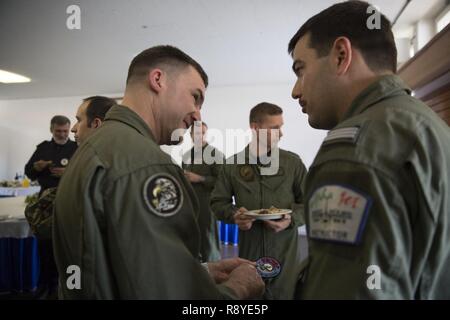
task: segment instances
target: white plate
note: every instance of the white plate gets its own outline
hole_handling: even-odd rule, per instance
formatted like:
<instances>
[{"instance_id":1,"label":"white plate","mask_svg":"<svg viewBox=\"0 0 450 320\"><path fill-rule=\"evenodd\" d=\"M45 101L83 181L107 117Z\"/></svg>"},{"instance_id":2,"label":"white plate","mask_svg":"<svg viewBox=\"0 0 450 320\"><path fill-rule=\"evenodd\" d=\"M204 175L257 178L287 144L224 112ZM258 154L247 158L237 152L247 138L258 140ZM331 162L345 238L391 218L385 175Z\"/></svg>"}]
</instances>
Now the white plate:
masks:
<instances>
[{"instance_id":1,"label":"white plate","mask_svg":"<svg viewBox=\"0 0 450 320\"><path fill-rule=\"evenodd\" d=\"M256 219L257 220L274 220L282 218L284 215L289 214L293 211L289 209L276 209L280 212L269 214L259 214L259 212L263 209L258 209L260 210L253 210L246 212L245 211L245 215L250 216Z\"/></svg>"}]
</instances>

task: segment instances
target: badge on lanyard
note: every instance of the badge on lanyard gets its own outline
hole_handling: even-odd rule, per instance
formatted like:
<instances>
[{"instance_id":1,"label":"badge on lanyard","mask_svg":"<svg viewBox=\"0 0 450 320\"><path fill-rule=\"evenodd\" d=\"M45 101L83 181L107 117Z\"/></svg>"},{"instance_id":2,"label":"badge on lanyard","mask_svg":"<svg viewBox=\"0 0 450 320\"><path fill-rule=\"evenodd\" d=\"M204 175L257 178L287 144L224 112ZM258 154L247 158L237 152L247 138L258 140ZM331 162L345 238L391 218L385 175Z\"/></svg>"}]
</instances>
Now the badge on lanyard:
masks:
<instances>
[{"instance_id":1,"label":"badge on lanyard","mask_svg":"<svg viewBox=\"0 0 450 320\"><path fill-rule=\"evenodd\" d=\"M258 272L262 278L273 278L277 276L278 276L281 271L281 265L279 261L274 258L270 257L262 257L256 261L256 268Z\"/></svg>"}]
</instances>

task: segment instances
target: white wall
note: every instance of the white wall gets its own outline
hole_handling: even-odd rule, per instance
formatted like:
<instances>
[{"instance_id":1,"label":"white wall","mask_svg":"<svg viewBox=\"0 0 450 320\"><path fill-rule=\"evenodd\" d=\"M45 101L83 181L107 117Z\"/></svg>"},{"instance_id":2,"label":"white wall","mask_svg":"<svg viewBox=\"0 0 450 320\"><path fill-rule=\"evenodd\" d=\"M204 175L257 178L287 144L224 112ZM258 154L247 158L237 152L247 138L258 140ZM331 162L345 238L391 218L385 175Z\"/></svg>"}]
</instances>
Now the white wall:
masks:
<instances>
[{"instance_id":1,"label":"white wall","mask_svg":"<svg viewBox=\"0 0 450 320\"><path fill-rule=\"evenodd\" d=\"M224 137L226 129L249 129L249 113L251 108L262 101L273 103L278 105L283 109L284 119L283 136L280 143L281 148L297 153L302 159L306 166L310 166L319 148L322 141L326 134L326 131L312 129L307 122L307 116L303 114L297 101L291 98L291 90L292 88L290 84L281 84L277 85L255 86L248 86L212 88L208 89L206 95L206 99L202 109L202 118L208 125L211 132L212 128L222 130ZM181 163L181 154L192 146L189 136L184 141L179 147L163 148L166 152L171 153L175 161ZM223 147L220 143L211 143L223 150L227 157L233 154L227 146ZM238 151L242 150L246 146L242 142Z\"/></svg>"},{"instance_id":2,"label":"white wall","mask_svg":"<svg viewBox=\"0 0 450 320\"><path fill-rule=\"evenodd\" d=\"M75 121L75 117L76 109L83 97L68 97L66 98L32 99L26 100L14 100L0 101L0 148L1 152L0 161L0 179L10 179L14 178L16 172L24 173L24 166L34 151L37 144L45 140L51 139L50 126L50 120L53 115L60 114L69 117L71 121Z\"/></svg>"},{"instance_id":3,"label":"white wall","mask_svg":"<svg viewBox=\"0 0 450 320\"><path fill-rule=\"evenodd\" d=\"M250 109L259 102L265 101L277 104L283 108L285 124L283 130L284 135L279 146L300 155L307 167L310 165L325 135L325 131L315 130L309 127L306 116L301 113L298 103L290 97L291 85L285 85L249 86L212 88L208 89L202 111L202 117L211 129L218 129L224 132L226 128L235 129L248 129L248 118ZM53 115L60 114L68 116L74 122L76 110L81 101L84 97L73 97L21 100L0 100L0 179L13 179L17 171L23 173L25 164L40 142L52 138L49 129L49 121ZM190 145L189 138L184 144L174 148L178 150L187 150ZM174 156L175 160L179 163L182 159L178 156ZM230 150L224 150L227 156L231 155ZM182 151L171 153L180 155ZM120 94L112 94L109 96L120 96ZM171 148L162 148L169 152ZM242 149L245 144L241 144Z\"/></svg>"}]
</instances>

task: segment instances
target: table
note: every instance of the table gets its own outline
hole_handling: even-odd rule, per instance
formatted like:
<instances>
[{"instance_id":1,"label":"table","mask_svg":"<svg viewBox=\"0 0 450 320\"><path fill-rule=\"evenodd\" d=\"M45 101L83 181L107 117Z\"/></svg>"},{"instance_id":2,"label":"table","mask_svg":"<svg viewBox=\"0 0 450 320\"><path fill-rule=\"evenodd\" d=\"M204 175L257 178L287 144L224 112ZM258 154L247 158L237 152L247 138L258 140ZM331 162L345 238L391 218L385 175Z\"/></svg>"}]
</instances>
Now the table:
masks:
<instances>
[{"instance_id":1,"label":"table","mask_svg":"<svg viewBox=\"0 0 450 320\"><path fill-rule=\"evenodd\" d=\"M34 194L39 192L40 190L40 186L31 186L26 188L22 187L0 187L0 197L11 197L26 196Z\"/></svg>"},{"instance_id":2,"label":"table","mask_svg":"<svg viewBox=\"0 0 450 320\"><path fill-rule=\"evenodd\" d=\"M4 292L19 291L17 292L30 291L36 289L38 283L39 269L39 261L37 243L36 238L32 236L28 223L25 218L24 212L25 206L25 196L19 196L8 198L0 198L0 292Z\"/></svg>"}]
</instances>

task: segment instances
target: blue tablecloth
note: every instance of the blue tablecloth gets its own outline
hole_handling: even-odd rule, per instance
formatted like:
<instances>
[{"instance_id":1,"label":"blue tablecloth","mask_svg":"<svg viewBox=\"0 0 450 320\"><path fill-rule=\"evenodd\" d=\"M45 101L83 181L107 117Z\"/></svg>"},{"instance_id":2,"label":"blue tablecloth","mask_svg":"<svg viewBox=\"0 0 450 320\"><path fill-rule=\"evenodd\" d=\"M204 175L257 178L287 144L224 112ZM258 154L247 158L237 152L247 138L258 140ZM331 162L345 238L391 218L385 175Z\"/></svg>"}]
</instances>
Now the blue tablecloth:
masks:
<instances>
[{"instance_id":1,"label":"blue tablecloth","mask_svg":"<svg viewBox=\"0 0 450 320\"><path fill-rule=\"evenodd\" d=\"M29 237L25 238L0 238L0 292L21 292L32 291L37 288L39 275L39 260L37 242L36 237Z\"/></svg>"}]
</instances>

